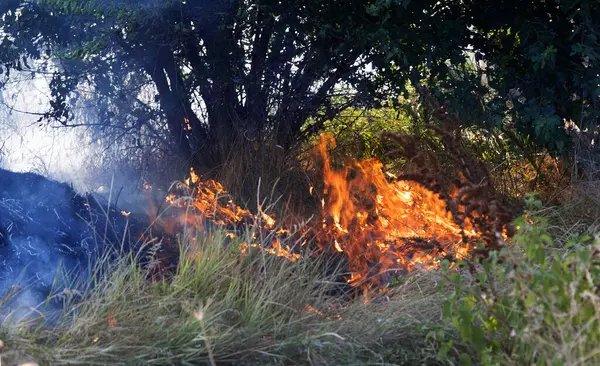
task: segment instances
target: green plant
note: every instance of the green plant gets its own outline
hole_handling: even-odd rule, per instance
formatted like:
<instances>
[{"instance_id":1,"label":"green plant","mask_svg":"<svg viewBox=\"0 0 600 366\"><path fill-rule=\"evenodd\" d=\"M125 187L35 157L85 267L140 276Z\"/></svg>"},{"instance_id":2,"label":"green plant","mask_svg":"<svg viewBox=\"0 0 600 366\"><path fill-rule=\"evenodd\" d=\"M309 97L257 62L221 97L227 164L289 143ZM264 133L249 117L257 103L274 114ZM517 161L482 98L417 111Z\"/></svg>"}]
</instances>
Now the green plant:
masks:
<instances>
[{"instance_id":1,"label":"green plant","mask_svg":"<svg viewBox=\"0 0 600 366\"><path fill-rule=\"evenodd\" d=\"M391 159L385 156L386 149L381 142L380 136L382 131L402 133L409 133L416 121L411 120L412 116L404 110L398 107L386 107L382 108L365 109L348 108L335 117L325 122L323 132L331 135L335 138L336 144L335 156L340 160L354 159L361 160L373 158L389 163ZM317 142L318 138L314 138L309 141L311 146Z\"/></svg>"},{"instance_id":2,"label":"green plant","mask_svg":"<svg viewBox=\"0 0 600 366\"><path fill-rule=\"evenodd\" d=\"M584 237L567 244L565 251L552 248L552 239L547 230L547 219L529 215L542 205L530 194L526 200L528 211L515 222L518 230L510 245L498 252L492 252L490 256L476 265L476 273L470 278L454 270L450 270L447 261L444 265L448 272L448 283L453 289L444 304L444 315L459 331L462 339L471 345L473 355L484 365L507 364L544 364L561 365L592 364L600 362L600 297L598 286L600 275L599 238ZM464 353L463 360L470 363L471 358Z\"/></svg>"}]
</instances>

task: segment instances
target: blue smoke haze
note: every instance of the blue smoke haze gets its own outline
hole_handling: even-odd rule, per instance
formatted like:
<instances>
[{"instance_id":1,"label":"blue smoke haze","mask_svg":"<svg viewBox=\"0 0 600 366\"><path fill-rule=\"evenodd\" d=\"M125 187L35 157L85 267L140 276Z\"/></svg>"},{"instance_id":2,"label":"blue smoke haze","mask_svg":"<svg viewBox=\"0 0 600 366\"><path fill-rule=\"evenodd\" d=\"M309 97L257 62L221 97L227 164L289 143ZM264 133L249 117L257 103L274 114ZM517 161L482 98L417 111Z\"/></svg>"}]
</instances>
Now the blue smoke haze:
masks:
<instances>
[{"instance_id":1,"label":"blue smoke haze","mask_svg":"<svg viewBox=\"0 0 600 366\"><path fill-rule=\"evenodd\" d=\"M6 304L0 305L0 312L6 314L8 310L20 309L19 313L27 313L26 308L36 308L45 301L53 289L58 291L71 285L63 280L84 279L89 275L90 265L103 251L105 243L121 243L123 232L129 232L134 237L142 225L126 218L115 209L110 210L108 224L104 214L106 206L102 207L91 195L83 196L76 193L70 186L47 179L39 175L30 173L17 173L0 169L0 299L11 298ZM61 305L54 302L48 311L57 310ZM133 237L126 237L126 244L131 241ZM16 296L7 296L17 289ZM60 272L67 275L56 277ZM55 284L56 279L62 280Z\"/></svg>"}]
</instances>

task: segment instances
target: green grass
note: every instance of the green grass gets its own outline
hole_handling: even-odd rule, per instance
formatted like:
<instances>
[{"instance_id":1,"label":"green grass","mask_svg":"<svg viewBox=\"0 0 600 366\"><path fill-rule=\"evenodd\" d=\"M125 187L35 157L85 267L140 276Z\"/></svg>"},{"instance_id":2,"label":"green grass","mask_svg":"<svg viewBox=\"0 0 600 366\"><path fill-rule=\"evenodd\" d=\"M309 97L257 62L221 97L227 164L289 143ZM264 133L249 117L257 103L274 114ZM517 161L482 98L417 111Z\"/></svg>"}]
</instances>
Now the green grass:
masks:
<instances>
[{"instance_id":1,"label":"green grass","mask_svg":"<svg viewBox=\"0 0 600 366\"><path fill-rule=\"evenodd\" d=\"M292 263L254 249L242 256L237 242L226 245L225 232L217 230L183 240L181 262L175 278L154 284L146 281L144 273L126 258L110 265L108 274L86 293L83 299L66 297L66 310L52 328L39 324L39 317L3 324L0 336L6 345L0 356L4 366L31 359L41 364L157 364L314 364L394 364L435 363L439 342L432 338L425 339L425 332L440 327L442 297L435 287L437 280L435 273L413 274L385 296L376 297L367 305L360 299L353 301L343 300L331 290L339 289L338 273L326 275L327 262L322 259L307 259Z\"/></svg>"}]
</instances>

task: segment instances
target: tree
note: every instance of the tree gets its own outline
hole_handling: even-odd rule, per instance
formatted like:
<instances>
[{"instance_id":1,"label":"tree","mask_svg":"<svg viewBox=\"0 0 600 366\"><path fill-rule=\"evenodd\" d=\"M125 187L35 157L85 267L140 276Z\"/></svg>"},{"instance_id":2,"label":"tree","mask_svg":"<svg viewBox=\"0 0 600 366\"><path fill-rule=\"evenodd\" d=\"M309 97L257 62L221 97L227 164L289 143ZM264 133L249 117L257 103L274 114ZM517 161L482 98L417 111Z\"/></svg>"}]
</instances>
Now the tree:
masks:
<instances>
[{"instance_id":1,"label":"tree","mask_svg":"<svg viewBox=\"0 0 600 366\"><path fill-rule=\"evenodd\" d=\"M203 0L164 0L156 2L93 0L45 0L31 1L9 0L0 7L3 16L0 23L5 35L0 46L0 61L6 69L31 69L32 61L51 57L54 66L44 70L52 73L52 102L44 119L71 126L81 124L75 105L91 107L78 110L94 111L86 115L84 124L121 136L144 132L146 137L164 142L192 166L204 172L219 166L235 146L253 144L276 144L285 150L321 129L324 122L348 107L372 106L403 91L413 69L425 64L442 67L449 54L456 61L462 57L458 42L466 31L459 19L458 7L443 6L436 1L380 0L368 2L360 0Z\"/></svg>"},{"instance_id":2,"label":"tree","mask_svg":"<svg viewBox=\"0 0 600 366\"><path fill-rule=\"evenodd\" d=\"M462 110L462 115L474 119L473 123L493 128L499 128L511 134L517 144L528 144L546 148L554 154L567 154L572 151L571 139L565 132L565 121L573 121L583 131L587 130L591 136L600 124L600 12L597 1L583 0L524 1L512 0L497 1L473 0L464 3L462 17L470 30L463 44L469 44L473 58L470 70L463 69L463 65L454 65L452 72L459 73L459 77L448 77L444 74L439 74L431 88L445 89L445 97L454 101L453 106Z\"/></svg>"},{"instance_id":3,"label":"tree","mask_svg":"<svg viewBox=\"0 0 600 366\"><path fill-rule=\"evenodd\" d=\"M68 126L85 125L131 149L152 145L152 150L178 154L185 168L192 166L203 172L218 170L235 152L272 162L267 147L279 146L285 151L319 131L325 122L347 108L378 107L406 92L407 81L425 84L435 95L450 100L465 122L509 132L517 145L528 141L556 152L568 151L568 137L563 130L563 120L575 121L582 129L594 129L598 122L600 9L590 0L483 1L337 0L205 0L201 1L181 0L140 1L126 0L4 0L0 6L2 37L0 44L0 66L5 71L25 70L51 74L52 100L44 119Z\"/></svg>"}]
</instances>

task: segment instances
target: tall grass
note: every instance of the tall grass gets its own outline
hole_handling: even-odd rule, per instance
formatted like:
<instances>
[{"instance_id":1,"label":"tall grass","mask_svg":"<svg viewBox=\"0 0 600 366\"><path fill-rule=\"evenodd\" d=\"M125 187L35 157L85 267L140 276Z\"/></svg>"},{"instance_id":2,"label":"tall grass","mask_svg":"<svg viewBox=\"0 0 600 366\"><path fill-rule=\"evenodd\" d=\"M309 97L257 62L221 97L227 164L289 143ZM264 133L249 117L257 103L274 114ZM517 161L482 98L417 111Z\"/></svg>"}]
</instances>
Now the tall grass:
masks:
<instances>
[{"instance_id":1,"label":"tall grass","mask_svg":"<svg viewBox=\"0 0 600 366\"><path fill-rule=\"evenodd\" d=\"M4 365L32 359L41 364L334 364L403 363L415 361L435 361L435 344L420 336L423 323L436 323L441 317L440 296L435 290L435 278L424 274L411 276L385 296L376 297L370 302L341 300L337 295L339 271L323 258L300 260L293 263L251 247L244 255L240 251L240 243L252 235L251 230L243 237L233 240L228 239L224 230L217 229L184 238L181 242L181 256L177 274L168 280L149 282L145 273L127 256L113 262L100 261L104 274L79 297L72 297L65 301L65 309L51 327L43 324L41 317L3 324L0 337L6 345L0 356Z\"/></svg>"}]
</instances>

